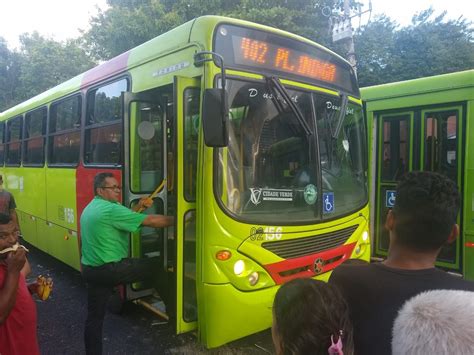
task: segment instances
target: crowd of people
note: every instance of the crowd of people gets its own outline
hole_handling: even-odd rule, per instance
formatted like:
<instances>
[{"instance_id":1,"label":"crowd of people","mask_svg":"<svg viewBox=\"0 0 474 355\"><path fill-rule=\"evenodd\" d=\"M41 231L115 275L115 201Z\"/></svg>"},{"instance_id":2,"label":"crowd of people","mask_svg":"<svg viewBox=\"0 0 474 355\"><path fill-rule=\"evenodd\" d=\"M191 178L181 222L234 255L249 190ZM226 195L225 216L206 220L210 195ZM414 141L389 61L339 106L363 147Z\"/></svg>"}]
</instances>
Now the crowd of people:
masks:
<instances>
[{"instance_id":1,"label":"crowd of people","mask_svg":"<svg viewBox=\"0 0 474 355\"><path fill-rule=\"evenodd\" d=\"M273 312L272 337L276 355L321 354L339 355L362 354L470 354L474 352L474 283L436 268L434 263L443 246L454 242L460 233L457 221L460 205L460 197L456 184L445 176L430 172L411 172L404 175L398 184L395 206L388 214L386 224L390 237L388 256L384 262L365 264L344 264L334 270L328 283L308 278L292 280L281 286L274 297ZM116 285L146 280L155 283L151 271L160 267L155 258L129 258L127 235L143 226L162 228L174 224L174 217L138 213L137 211L150 206L152 201L146 198L139 201L136 210L130 210L119 203L120 186L112 173L99 173L94 180L94 198L84 210L81 217L82 247L82 273L87 285L88 311L84 337L86 354L102 354L102 326L105 314L106 303ZM0 354L39 354L36 332L36 308L31 295L37 293L37 284L27 285L24 277L30 271L24 248L12 248L17 244L19 228L16 218L12 219L15 202L0 212ZM12 196L0 193L0 198Z\"/></svg>"},{"instance_id":2,"label":"crowd of people","mask_svg":"<svg viewBox=\"0 0 474 355\"><path fill-rule=\"evenodd\" d=\"M443 246L454 242L459 234L457 219L460 207L460 197L456 184L445 176L430 172L409 172L401 179L397 187L395 207L388 213L386 224L390 237L389 251L386 260L380 263L360 264L344 264L334 270L327 285L311 279L304 281L294 280L282 286L277 293L274 304L273 340L277 354L378 354L407 354L411 355L432 354L472 354L474 350L474 329L472 322L474 315L474 283L436 268L435 261ZM282 322L282 312L292 314L291 319L286 315L286 322ZM306 349L314 349L311 353Z\"/></svg>"}]
</instances>

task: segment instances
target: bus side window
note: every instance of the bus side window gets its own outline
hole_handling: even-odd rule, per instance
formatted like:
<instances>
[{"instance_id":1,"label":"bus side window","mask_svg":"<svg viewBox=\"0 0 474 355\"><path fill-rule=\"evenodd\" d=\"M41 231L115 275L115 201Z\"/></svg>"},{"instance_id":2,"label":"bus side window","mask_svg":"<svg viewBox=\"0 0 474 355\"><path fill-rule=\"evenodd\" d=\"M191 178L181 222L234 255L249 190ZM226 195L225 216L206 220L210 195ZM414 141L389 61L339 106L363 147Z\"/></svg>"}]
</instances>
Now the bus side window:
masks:
<instances>
[{"instance_id":1,"label":"bus side window","mask_svg":"<svg viewBox=\"0 0 474 355\"><path fill-rule=\"evenodd\" d=\"M24 143L23 162L24 166L42 166L44 163L44 142L45 126L47 114L47 110L46 107L42 107L26 114L25 117Z\"/></svg>"},{"instance_id":2,"label":"bus side window","mask_svg":"<svg viewBox=\"0 0 474 355\"><path fill-rule=\"evenodd\" d=\"M121 93L128 90L128 81L124 79L94 89L87 93L87 110L85 130L85 150L84 163L98 165L121 165L123 160L122 153L122 114Z\"/></svg>"},{"instance_id":3,"label":"bus side window","mask_svg":"<svg viewBox=\"0 0 474 355\"><path fill-rule=\"evenodd\" d=\"M21 160L21 143L22 135L21 137L22 124L23 116L17 116L7 121L6 152L6 166L20 166Z\"/></svg>"},{"instance_id":4,"label":"bus side window","mask_svg":"<svg viewBox=\"0 0 474 355\"><path fill-rule=\"evenodd\" d=\"M79 162L80 135L80 125L82 105L82 99L80 95L76 95L66 99L56 102L51 105L50 112L48 160L48 164L75 165Z\"/></svg>"}]
</instances>

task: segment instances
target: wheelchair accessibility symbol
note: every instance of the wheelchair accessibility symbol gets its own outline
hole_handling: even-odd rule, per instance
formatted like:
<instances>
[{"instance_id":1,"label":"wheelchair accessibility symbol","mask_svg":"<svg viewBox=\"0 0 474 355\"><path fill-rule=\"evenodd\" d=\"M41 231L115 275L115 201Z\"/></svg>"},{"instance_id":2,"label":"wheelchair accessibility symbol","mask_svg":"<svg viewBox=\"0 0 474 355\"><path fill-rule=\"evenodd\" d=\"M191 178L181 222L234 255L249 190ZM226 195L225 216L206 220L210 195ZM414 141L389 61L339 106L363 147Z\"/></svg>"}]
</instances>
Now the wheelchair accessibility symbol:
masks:
<instances>
[{"instance_id":1,"label":"wheelchair accessibility symbol","mask_svg":"<svg viewBox=\"0 0 474 355\"><path fill-rule=\"evenodd\" d=\"M396 197L396 191L394 190L386 190L386 204L385 204L387 208L393 208L395 203Z\"/></svg>"},{"instance_id":2,"label":"wheelchair accessibility symbol","mask_svg":"<svg viewBox=\"0 0 474 355\"><path fill-rule=\"evenodd\" d=\"M323 193L323 212L325 213L329 213L334 212L334 194L333 192L329 192L327 193Z\"/></svg>"}]
</instances>

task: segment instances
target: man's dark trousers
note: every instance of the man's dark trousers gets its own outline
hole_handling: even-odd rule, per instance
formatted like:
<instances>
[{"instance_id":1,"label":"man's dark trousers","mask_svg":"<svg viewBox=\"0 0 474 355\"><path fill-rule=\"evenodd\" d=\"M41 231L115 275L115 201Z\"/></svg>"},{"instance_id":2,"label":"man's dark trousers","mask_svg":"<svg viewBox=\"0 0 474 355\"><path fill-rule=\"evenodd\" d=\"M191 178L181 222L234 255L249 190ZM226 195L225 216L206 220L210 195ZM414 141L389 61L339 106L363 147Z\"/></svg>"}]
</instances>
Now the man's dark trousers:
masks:
<instances>
[{"instance_id":1,"label":"man's dark trousers","mask_svg":"<svg viewBox=\"0 0 474 355\"><path fill-rule=\"evenodd\" d=\"M87 355L102 355L102 332L107 302L113 291L115 286L119 285L151 280L153 275L156 274L159 266L159 259L155 257L142 259L134 258L127 258L117 262L109 263L95 267L82 265L82 274L87 284L87 291L88 313L85 326L84 336Z\"/></svg>"}]
</instances>

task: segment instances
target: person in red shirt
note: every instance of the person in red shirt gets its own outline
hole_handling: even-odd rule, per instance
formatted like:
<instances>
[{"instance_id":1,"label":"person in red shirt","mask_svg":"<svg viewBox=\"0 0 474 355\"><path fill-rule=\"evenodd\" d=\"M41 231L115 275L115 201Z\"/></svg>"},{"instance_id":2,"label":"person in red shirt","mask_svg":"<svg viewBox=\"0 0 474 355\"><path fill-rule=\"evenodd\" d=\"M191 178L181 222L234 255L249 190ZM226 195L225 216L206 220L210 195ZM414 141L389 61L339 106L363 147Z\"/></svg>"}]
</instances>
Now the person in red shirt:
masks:
<instances>
[{"instance_id":1,"label":"person in red shirt","mask_svg":"<svg viewBox=\"0 0 474 355\"><path fill-rule=\"evenodd\" d=\"M35 303L30 293L30 289L33 290L34 286L29 289L25 280L25 270L29 269L26 257L26 250L20 247L17 250L1 253L5 249L13 247L18 242L18 230L16 225L8 215L0 214L0 355L35 355L40 354L37 338L37 315Z\"/></svg>"}]
</instances>

